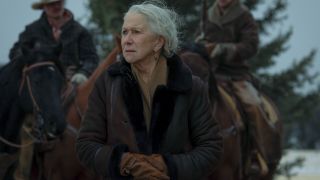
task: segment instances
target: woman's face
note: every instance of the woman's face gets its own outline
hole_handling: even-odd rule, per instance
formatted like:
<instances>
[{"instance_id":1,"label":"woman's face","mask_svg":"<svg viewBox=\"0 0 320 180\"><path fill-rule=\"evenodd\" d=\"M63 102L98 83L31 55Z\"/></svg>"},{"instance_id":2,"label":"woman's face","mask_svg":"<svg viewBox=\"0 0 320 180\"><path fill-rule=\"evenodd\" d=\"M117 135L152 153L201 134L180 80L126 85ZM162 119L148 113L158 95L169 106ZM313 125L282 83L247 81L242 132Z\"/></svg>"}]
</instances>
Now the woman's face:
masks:
<instances>
[{"instance_id":1,"label":"woman's face","mask_svg":"<svg viewBox=\"0 0 320 180\"><path fill-rule=\"evenodd\" d=\"M220 8L225 9L231 5L234 0L218 0L218 4Z\"/></svg>"},{"instance_id":2,"label":"woman's face","mask_svg":"<svg viewBox=\"0 0 320 180\"><path fill-rule=\"evenodd\" d=\"M164 43L163 38L159 36L152 32L151 32L150 28L146 19L143 15L136 13L129 13L124 17L124 22L122 28L122 35L121 42L123 54L124 57L127 62L132 64L139 63L148 63L148 61L154 58L155 52L159 52L162 47Z\"/></svg>"},{"instance_id":3,"label":"woman's face","mask_svg":"<svg viewBox=\"0 0 320 180\"><path fill-rule=\"evenodd\" d=\"M48 17L53 18L58 18L62 17L64 10L64 0L59 1L50 3L44 5L44 8L43 8L46 13Z\"/></svg>"}]
</instances>

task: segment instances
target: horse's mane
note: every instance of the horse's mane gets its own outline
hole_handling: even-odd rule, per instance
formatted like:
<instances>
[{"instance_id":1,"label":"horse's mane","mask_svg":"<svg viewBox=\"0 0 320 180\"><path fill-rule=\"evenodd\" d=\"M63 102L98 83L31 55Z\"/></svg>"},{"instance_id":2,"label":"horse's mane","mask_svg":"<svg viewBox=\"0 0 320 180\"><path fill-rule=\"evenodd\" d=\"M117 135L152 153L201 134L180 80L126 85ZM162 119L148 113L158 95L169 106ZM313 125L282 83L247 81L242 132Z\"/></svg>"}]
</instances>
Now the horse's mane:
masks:
<instances>
[{"instance_id":1,"label":"horse's mane","mask_svg":"<svg viewBox=\"0 0 320 180\"><path fill-rule=\"evenodd\" d=\"M0 124L0 135L6 139L10 139L11 135L7 135L6 131L8 131L7 124L9 120L11 123L16 122L20 122L21 117L20 116L21 109L17 106L17 97L19 96L18 92L20 79L21 79L21 67L22 63L20 62L10 62L3 66L0 70ZM0 151L4 150L0 145Z\"/></svg>"},{"instance_id":2,"label":"horse's mane","mask_svg":"<svg viewBox=\"0 0 320 180\"><path fill-rule=\"evenodd\" d=\"M14 61L13 63L12 61L3 66L0 70L0 87L1 85L0 92L0 100L1 98L0 105L0 119L2 119L2 115L7 112L7 108L11 107L10 106L10 102L18 95L19 82L20 82L22 72L21 71L22 67L22 63Z\"/></svg>"},{"instance_id":3,"label":"horse's mane","mask_svg":"<svg viewBox=\"0 0 320 180\"><path fill-rule=\"evenodd\" d=\"M86 91L86 92L88 95L91 91L96 80L110 65L116 61L116 58L119 53L121 50L121 41L119 36L115 36L115 42L116 46L115 47L102 62L96 69L85 83L82 84L78 87L83 90L81 91Z\"/></svg>"}]
</instances>

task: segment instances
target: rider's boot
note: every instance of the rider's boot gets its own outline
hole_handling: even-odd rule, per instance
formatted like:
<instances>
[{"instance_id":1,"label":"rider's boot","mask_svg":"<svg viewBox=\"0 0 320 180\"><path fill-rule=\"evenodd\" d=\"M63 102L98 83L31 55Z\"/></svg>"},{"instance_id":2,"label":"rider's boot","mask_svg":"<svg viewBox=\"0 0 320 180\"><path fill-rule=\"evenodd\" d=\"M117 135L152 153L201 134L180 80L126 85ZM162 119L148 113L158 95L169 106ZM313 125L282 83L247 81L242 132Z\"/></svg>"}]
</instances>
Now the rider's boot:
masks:
<instances>
[{"instance_id":1,"label":"rider's boot","mask_svg":"<svg viewBox=\"0 0 320 180\"><path fill-rule=\"evenodd\" d=\"M261 121L263 117L262 118L261 113L258 108L258 107L253 106L249 107L247 105L246 110L246 114L248 118L249 128L249 136L250 142L249 142L251 149L250 147L250 152L247 163L247 170L248 174L263 176L267 174L269 170L266 162L264 149L262 146L262 141L263 141L262 137L261 130L259 130L259 126L257 125L257 121Z\"/></svg>"},{"instance_id":2,"label":"rider's boot","mask_svg":"<svg viewBox=\"0 0 320 180\"><path fill-rule=\"evenodd\" d=\"M266 120L262 113L260 108L262 101L260 97L259 93L252 84L248 81L233 81L231 86L241 104L242 109L244 113L244 121L248 128L247 127L249 137L248 141L249 147L248 151L249 151L248 157L246 163L246 167L245 171L250 174L250 173L260 175L266 175L269 170L266 162L265 149L263 146L264 142L263 126L263 122Z\"/></svg>"}]
</instances>

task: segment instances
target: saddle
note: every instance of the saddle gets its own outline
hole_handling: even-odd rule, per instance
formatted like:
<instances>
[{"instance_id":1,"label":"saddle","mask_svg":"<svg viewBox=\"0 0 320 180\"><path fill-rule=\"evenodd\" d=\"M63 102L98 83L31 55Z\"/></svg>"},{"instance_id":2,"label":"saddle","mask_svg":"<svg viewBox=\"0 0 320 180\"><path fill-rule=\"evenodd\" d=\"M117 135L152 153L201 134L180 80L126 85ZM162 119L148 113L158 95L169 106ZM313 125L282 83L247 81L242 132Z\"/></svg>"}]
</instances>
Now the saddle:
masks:
<instances>
[{"instance_id":1,"label":"saddle","mask_svg":"<svg viewBox=\"0 0 320 180\"><path fill-rule=\"evenodd\" d=\"M275 124L279 121L279 113L275 105L271 99L263 93L260 92L261 103L261 107L264 112L266 122L270 125L270 127L274 128ZM242 119L241 114L239 111L238 106L236 100L229 90L225 90L227 89L219 84L218 89L220 94L225 102L231 109L235 114L236 115L235 122L234 122L237 128L241 130L244 128L243 120Z\"/></svg>"}]
</instances>

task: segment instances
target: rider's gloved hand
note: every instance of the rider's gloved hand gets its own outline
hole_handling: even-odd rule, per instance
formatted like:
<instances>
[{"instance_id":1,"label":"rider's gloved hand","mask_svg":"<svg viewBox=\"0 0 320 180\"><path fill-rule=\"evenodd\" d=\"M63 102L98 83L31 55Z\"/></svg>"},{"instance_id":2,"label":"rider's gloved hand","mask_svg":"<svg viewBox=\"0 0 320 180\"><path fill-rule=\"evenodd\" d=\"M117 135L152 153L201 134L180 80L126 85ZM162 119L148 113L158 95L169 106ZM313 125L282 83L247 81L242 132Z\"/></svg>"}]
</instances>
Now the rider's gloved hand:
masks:
<instances>
[{"instance_id":1,"label":"rider's gloved hand","mask_svg":"<svg viewBox=\"0 0 320 180\"><path fill-rule=\"evenodd\" d=\"M81 84L85 82L88 78L86 77L87 76L81 73L77 73L73 75L71 79L71 81L72 83Z\"/></svg>"},{"instance_id":2,"label":"rider's gloved hand","mask_svg":"<svg viewBox=\"0 0 320 180\"><path fill-rule=\"evenodd\" d=\"M216 44L213 50L211 51L210 56L211 59L219 59L219 61L223 61L230 62L233 58L234 57L236 52L236 48L234 44L230 43L219 43L221 44Z\"/></svg>"}]
</instances>

